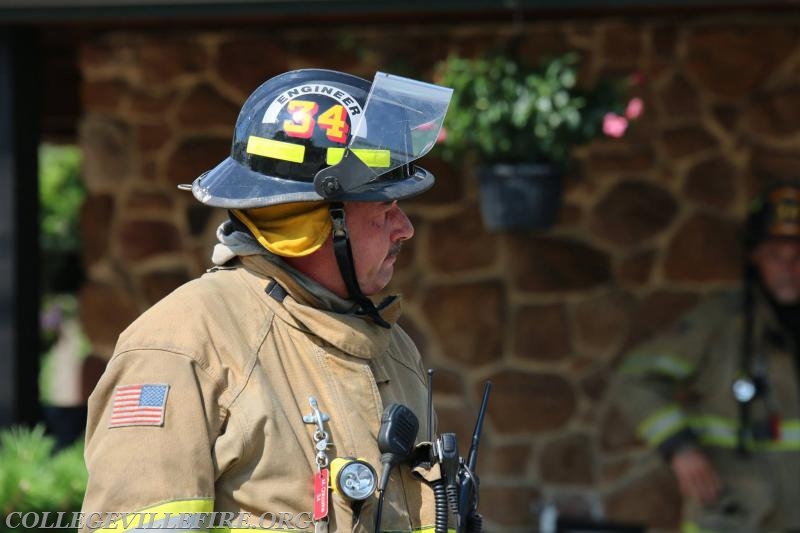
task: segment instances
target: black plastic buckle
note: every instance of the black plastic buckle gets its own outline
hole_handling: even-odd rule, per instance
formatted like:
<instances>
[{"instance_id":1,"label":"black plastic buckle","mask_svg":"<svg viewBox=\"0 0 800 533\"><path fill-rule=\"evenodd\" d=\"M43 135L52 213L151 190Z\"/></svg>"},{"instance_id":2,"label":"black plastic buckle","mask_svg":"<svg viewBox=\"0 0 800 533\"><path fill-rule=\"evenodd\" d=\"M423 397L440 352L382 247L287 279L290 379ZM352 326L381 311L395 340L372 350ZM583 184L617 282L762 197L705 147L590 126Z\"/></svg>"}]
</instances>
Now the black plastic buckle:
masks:
<instances>
[{"instance_id":1,"label":"black plastic buckle","mask_svg":"<svg viewBox=\"0 0 800 533\"><path fill-rule=\"evenodd\" d=\"M328 208L331 216L333 228L333 233L334 237L347 237L347 231L344 206L340 205L341 206L332 206Z\"/></svg>"}]
</instances>

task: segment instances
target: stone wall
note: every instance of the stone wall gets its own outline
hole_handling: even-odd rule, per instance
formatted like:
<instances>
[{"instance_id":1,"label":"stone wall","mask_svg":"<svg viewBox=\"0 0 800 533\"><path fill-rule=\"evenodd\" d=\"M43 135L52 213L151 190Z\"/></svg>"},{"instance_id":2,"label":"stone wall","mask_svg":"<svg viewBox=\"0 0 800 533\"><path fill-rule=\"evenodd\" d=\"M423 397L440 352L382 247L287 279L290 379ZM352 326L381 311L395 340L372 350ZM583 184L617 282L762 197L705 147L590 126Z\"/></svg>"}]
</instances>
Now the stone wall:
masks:
<instances>
[{"instance_id":1,"label":"stone wall","mask_svg":"<svg viewBox=\"0 0 800 533\"><path fill-rule=\"evenodd\" d=\"M482 501L491 531L530 531L543 502L554 501L565 514L647 524L657 529L673 529L679 522L679 500L671 474L642 447L606 396L608 380L625 349L663 328L706 293L736 283L739 271L737 225L749 195L765 178L794 176L800 161L800 15L731 15L538 21L518 24L390 25L327 28L324 44L319 30L299 29L105 32L84 43L80 56L85 114L81 128L90 196L83 215L84 257L90 278L81 295L84 322L97 353L107 356L124 325L179 284L205 271L216 226L225 214L199 206L189 194L176 189L226 156L239 106L258 83L288 69L319 65L371 77L376 69L430 79L432 65L450 51L468 53L513 42L527 59L573 49L584 55L584 76L640 72L646 111L626 139L596 142L576 152L576 169L567 176L565 200L555 228L539 233L488 233L482 226L477 205L477 183L471 168L453 168L430 156L424 165L438 175L437 187L405 205L416 226L416 236L403 253L394 284L407 301L404 322L430 366L435 368L436 403L442 430L458 431L465 451L485 379L494 384L481 456Z\"/></svg>"}]
</instances>

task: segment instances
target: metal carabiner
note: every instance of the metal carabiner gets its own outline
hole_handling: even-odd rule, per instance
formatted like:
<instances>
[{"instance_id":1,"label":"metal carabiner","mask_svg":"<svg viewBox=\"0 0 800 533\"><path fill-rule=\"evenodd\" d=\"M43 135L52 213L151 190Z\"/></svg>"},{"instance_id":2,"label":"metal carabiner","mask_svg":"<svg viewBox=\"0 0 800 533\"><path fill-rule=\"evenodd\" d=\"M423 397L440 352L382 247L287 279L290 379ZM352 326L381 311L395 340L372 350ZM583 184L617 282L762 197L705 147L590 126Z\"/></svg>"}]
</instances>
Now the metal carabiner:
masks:
<instances>
[{"instance_id":1,"label":"metal carabiner","mask_svg":"<svg viewBox=\"0 0 800 533\"><path fill-rule=\"evenodd\" d=\"M320 411L318 405L316 398L310 395L309 401L313 411L312 415L303 415L303 422L307 424L316 423L320 430L324 431L323 423L330 420L330 416Z\"/></svg>"},{"instance_id":2,"label":"metal carabiner","mask_svg":"<svg viewBox=\"0 0 800 533\"><path fill-rule=\"evenodd\" d=\"M314 435L323 435L327 438L327 433L324 428L324 422L330 420L329 415L321 412L319 408L318 403L315 397L309 396L309 402L313 411L313 415L307 415L303 417L304 423L316 423L317 427L317 431Z\"/></svg>"},{"instance_id":3,"label":"metal carabiner","mask_svg":"<svg viewBox=\"0 0 800 533\"><path fill-rule=\"evenodd\" d=\"M324 422L330 420L329 415L322 413L319 408L318 403L315 397L311 396L309 402L314 412L310 415L304 415L303 421L309 424L313 423L317 426L314 432L313 437L316 453L316 462L319 469L328 467L329 461L326 452L330 444L328 440L328 434L325 430L324 426Z\"/></svg>"}]
</instances>

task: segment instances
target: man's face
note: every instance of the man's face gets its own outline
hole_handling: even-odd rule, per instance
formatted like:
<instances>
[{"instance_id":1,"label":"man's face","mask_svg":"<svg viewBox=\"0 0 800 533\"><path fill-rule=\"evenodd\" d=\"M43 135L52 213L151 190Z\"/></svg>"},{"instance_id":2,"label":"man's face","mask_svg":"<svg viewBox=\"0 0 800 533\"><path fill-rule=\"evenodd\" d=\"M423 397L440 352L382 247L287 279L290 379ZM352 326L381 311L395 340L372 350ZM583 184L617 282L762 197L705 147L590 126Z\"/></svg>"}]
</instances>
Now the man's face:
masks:
<instances>
[{"instance_id":1,"label":"man's face","mask_svg":"<svg viewBox=\"0 0 800 533\"><path fill-rule=\"evenodd\" d=\"M395 202L378 203L372 202L348 202L346 206L346 221L349 232L357 277L362 291L365 295L371 295L379 292L386 287L392 278L395 262L403 241L411 238L415 232L413 226L408 218Z\"/></svg>"},{"instance_id":2,"label":"man's face","mask_svg":"<svg viewBox=\"0 0 800 533\"><path fill-rule=\"evenodd\" d=\"M763 284L777 303L784 305L800 303L800 242L774 239L765 241L756 247L752 255L753 262L759 270Z\"/></svg>"}]
</instances>

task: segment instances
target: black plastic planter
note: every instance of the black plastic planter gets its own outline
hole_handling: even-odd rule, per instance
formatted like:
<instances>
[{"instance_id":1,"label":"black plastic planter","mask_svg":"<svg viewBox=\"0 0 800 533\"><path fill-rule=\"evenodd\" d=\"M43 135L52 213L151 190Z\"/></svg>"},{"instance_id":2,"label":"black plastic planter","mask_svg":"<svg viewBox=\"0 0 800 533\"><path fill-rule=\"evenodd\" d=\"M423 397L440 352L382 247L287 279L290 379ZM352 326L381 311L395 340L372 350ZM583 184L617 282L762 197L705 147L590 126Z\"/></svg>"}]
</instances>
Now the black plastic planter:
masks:
<instances>
[{"instance_id":1,"label":"black plastic planter","mask_svg":"<svg viewBox=\"0 0 800 533\"><path fill-rule=\"evenodd\" d=\"M562 174L559 168L546 164L496 164L490 166L480 167L477 172L479 178L481 211L484 224L488 229L493 231L546 229L553 225L560 206L562 193Z\"/></svg>"}]
</instances>

